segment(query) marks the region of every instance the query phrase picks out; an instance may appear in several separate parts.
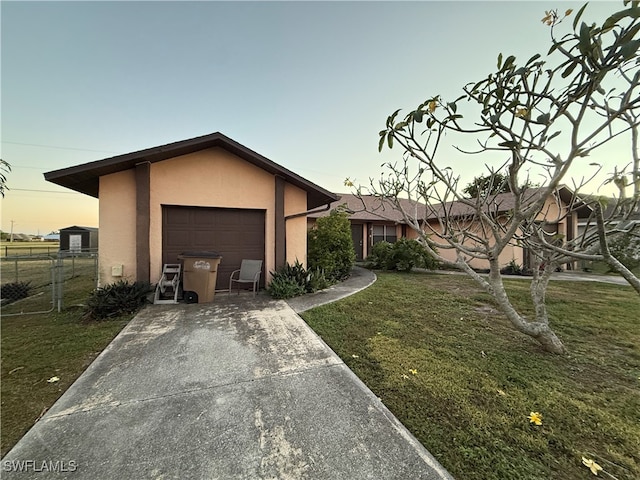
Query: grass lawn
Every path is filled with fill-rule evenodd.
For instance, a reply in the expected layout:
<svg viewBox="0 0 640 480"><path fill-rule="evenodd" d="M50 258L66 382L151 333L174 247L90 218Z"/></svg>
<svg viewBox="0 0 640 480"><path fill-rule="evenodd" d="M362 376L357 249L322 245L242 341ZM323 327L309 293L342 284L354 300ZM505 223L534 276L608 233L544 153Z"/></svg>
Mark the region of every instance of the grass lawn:
<svg viewBox="0 0 640 480"><path fill-rule="evenodd" d="M19 440L34 423L64 392L129 321L131 316L103 322L81 323L82 310L69 309L60 313L55 313L1 317L1 452L2 456ZM77 277L65 282L65 305L84 303L94 285L89 277ZM37 297L32 300L25 300L2 308L3 315L21 310L30 311L42 309L42 297ZM47 380L55 376L60 377L58 382L48 384Z"/></svg>
<svg viewBox="0 0 640 480"><path fill-rule="evenodd" d="M598 274L619 275L617 272L610 271L609 267L606 263L602 262L590 262L589 264L590 270L594 273ZM632 269L630 271L636 275L640 275L640 266L639 266Z"/></svg>
<svg viewBox="0 0 640 480"><path fill-rule="evenodd" d="M14 241L16 242L2 241L0 244L0 257L19 255L36 255L40 254L53 255L57 254L59 247L59 242L43 242L39 241L29 242L22 242Z"/></svg>
<svg viewBox="0 0 640 480"><path fill-rule="evenodd" d="M584 479L594 477L582 461L582 456L594 460L614 478L600 472L600 478L640 479L640 299L630 287L581 282L552 282L547 296L552 325L571 353L561 357L543 352L535 341L514 331L487 296L468 277L458 275L381 273L373 286L349 298L305 312L303 318L428 449L458 479ZM520 309L531 312L526 281L511 281L506 284ZM542 413L542 426L533 425L527 418L531 411Z"/></svg>

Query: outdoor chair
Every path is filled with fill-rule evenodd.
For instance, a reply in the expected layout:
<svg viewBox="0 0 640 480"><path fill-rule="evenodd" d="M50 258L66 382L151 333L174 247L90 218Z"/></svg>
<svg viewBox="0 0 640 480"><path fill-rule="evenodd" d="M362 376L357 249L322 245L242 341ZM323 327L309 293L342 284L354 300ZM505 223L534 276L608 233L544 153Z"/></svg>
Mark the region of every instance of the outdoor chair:
<svg viewBox="0 0 640 480"><path fill-rule="evenodd" d="M252 284L254 297L259 286L259 284L263 260L251 260L243 259L241 263L241 269L233 271L230 277L229 290L230 295L234 283L238 284L238 295L240 290L240 284L249 285L247 284Z"/></svg>

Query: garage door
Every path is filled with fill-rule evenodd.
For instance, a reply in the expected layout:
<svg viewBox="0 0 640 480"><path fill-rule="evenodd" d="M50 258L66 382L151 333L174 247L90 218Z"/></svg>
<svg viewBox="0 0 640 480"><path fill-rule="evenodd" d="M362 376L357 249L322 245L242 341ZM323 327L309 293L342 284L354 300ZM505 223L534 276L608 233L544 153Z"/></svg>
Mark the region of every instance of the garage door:
<svg viewBox="0 0 640 480"><path fill-rule="evenodd" d="M172 206L163 206L163 263L176 263L178 254L187 251L217 251L223 256L218 270L217 289L228 289L229 277L233 271L240 268L241 259L259 259L264 261L265 253L265 210L215 208ZM264 285L264 266L260 284Z"/></svg>

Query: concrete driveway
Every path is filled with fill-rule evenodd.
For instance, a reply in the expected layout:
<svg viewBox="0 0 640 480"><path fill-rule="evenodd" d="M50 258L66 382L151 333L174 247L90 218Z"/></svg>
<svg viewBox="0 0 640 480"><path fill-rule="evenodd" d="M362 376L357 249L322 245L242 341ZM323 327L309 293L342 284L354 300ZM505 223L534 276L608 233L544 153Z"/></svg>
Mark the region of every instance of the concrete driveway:
<svg viewBox="0 0 640 480"><path fill-rule="evenodd" d="M452 478L424 448L285 302L263 297L217 295L213 304L148 306L119 335L47 413L2 460L2 478L163 479L437 479Z"/></svg>

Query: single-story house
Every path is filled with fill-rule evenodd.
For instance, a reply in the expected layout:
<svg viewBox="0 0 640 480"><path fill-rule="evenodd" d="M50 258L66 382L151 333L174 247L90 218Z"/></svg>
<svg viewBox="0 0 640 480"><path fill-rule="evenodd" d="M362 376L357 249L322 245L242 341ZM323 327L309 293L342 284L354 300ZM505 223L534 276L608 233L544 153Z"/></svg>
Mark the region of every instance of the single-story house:
<svg viewBox="0 0 640 480"><path fill-rule="evenodd" d="M263 259L262 284L267 274L287 262L299 261L306 263L307 240L306 217L308 211L337 201L335 195L218 132L211 134L45 173L46 180L99 199L99 283L106 284L122 279L158 282L164 263L177 263L179 254L186 251L215 251L223 255L218 271L217 289L227 288L231 272L239 268L242 259Z"/></svg>
<svg viewBox="0 0 640 480"><path fill-rule="evenodd" d="M98 228L81 226L70 226L59 230L60 234L60 246L59 248L61 251L77 253L84 252L97 252L98 248Z"/></svg>
<svg viewBox="0 0 640 480"><path fill-rule="evenodd" d="M330 211L341 206L349 212L354 247L358 261L367 258L374 244L384 240L393 243L399 238L417 239L418 234L404 219L402 214L387 200L367 195L357 196L350 194L339 194L339 199L331 205L329 212L311 213L308 218L308 229L312 228L318 218L328 215ZM574 239L578 233L578 215L584 215L589 206L573 201L573 193L564 186L558 189L555 196L548 198L537 220L546 221L545 230L567 241ZM423 203L401 199L403 209L418 219L423 231L428 234L434 234L433 239L438 243L446 243L436 237L443 231L440 221L446 211L449 217L466 224L476 234L480 235L482 231L471 207L459 202L448 202L443 206L428 207ZM515 242L505 248L500 257L500 265L506 265L513 261L522 266L532 267L534 260L528 249ZM511 193L496 194L492 199L491 208L497 215L505 215L514 208L514 197ZM454 249L440 249L438 253L448 260L455 260L456 254ZM469 262L474 268L487 268L489 262L475 259ZM533 201L542 190L537 188L530 188L527 198ZM569 206L573 203L573 208L569 212Z"/></svg>
<svg viewBox="0 0 640 480"><path fill-rule="evenodd" d="M331 204L329 211L312 212L308 216L308 229L312 229L318 218L328 216L331 211L339 207L343 208L348 212L351 225L351 233L357 261L365 259L370 255L373 245L381 241L393 243L400 238L416 238L417 234L405 223L402 214L386 201L376 197L368 195L358 196L350 194L338 194L339 199ZM406 208L410 209L415 206L407 200L402 200Z"/></svg>

